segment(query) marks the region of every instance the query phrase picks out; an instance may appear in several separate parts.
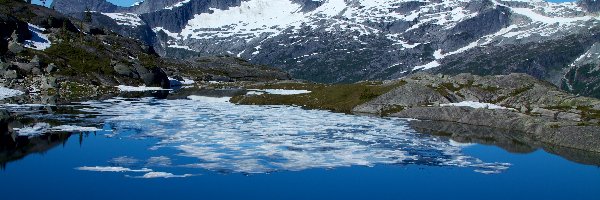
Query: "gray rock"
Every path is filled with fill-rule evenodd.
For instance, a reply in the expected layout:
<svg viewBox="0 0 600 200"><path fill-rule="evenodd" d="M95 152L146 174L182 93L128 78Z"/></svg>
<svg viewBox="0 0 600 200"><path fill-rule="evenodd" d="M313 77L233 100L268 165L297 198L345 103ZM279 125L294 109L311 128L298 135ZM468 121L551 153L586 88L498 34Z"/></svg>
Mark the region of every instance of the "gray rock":
<svg viewBox="0 0 600 200"><path fill-rule="evenodd" d="M42 70L41 72L40 68L34 67L33 69L32 67L31 73L34 75L41 75L42 74Z"/></svg>
<svg viewBox="0 0 600 200"><path fill-rule="evenodd" d="M406 83L372 100L353 109L354 112L377 114L386 114L393 113L389 116L451 122L505 129L526 133L530 137L540 141L563 146L591 151L600 151L600 147L596 146L600 141L600 127L592 124L598 124L598 119L592 119L582 118L583 111L574 108L581 107L597 107L600 100L591 98L574 96L561 91L547 82L537 80L530 76L522 74L514 74L499 76L479 76L464 74L453 76L441 76L425 74L417 74L401 79ZM485 103L491 103L515 109L476 109L469 107L455 107L451 106L441 107L431 102L448 103L457 103L463 101L473 101ZM387 84L401 83L396 81ZM597 108L594 112L600 112Z"/></svg>
<svg viewBox="0 0 600 200"><path fill-rule="evenodd" d="M113 68L117 74L125 76L129 76L129 77L133 76L134 72L132 68L133 67L128 66L124 64L119 64L121 63L117 64L113 67Z"/></svg>
<svg viewBox="0 0 600 200"><path fill-rule="evenodd" d="M58 68L54 63L50 63L45 69L44 71L48 73L50 73L54 72L58 70Z"/></svg>
<svg viewBox="0 0 600 200"><path fill-rule="evenodd" d="M52 76L47 76L49 77L43 77L42 80L42 88L45 89L49 89L53 88L54 89L59 87L59 85L56 78Z"/></svg>
<svg viewBox="0 0 600 200"><path fill-rule="evenodd" d="M560 112L555 115L557 120L564 120L571 121L575 121L577 122L582 121L581 116L580 114L567 112Z"/></svg>
<svg viewBox="0 0 600 200"><path fill-rule="evenodd" d="M36 54L30 61L31 62L29 62L32 67L37 68L41 68L42 63L40 59Z"/></svg>
<svg viewBox="0 0 600 200"><path fill-rule="evenodd" d="M360 105L353 109L353 112L362 113L369 113L380 114L386 107L395 106L401 106L405 107L420 106L436 104L451 103L448 99L431 88L424 85L413 82L410 82L380 96L366 104Z"/></svg>
<svg viewBox="0 0 600 200"><path fill-rule="evenodd" d="M7 70L9 69L10 65L9 63L6 63L0 60L0 74L2 74Z"/></svg>
<svg viewBox="0 0 600 200"><path fill-rule="evenodd" d="M8 43L8 50L13 53L16 54L18 54L24 51L25 49L22 44L19 43L13 40Z"/></svg>
<svg viewBox="0 0 600 200"><path fill-rule="evenodd" d="M34 67L35 69L35 64L29 63L25 63L13 62L13 64L17 66L17 68L23 72L27 73L31 73L33 69Z"/></svg>
<svg viewBox="0 0 600 200"><path fill-rule="evenodd" d="M19 77L17 71L15 70L8 70L4 72L3 77L7 79L17 79Z"/></svg>

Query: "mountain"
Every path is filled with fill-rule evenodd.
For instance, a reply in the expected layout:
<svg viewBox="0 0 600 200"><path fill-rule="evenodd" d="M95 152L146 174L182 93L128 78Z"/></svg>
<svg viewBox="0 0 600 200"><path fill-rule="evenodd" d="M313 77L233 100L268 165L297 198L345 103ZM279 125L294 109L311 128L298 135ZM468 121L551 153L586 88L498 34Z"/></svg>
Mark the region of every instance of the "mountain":
<svg viewBox="0 0 600 200"><path fill-rule="evenodd" d="M229 56L193 57L186 59L172 59L159 57L154 48L134 39L117 34L89 23L71 18L48 8L25 3L19 0L0 0L0 70L0 86L18 90L29 93L46 93L50 95L64 95L85 96L102 95L116 89L112 86L122 85L137 86L141 85L168 88L174 83L173 78L182 81L189 79L197 81L265 81L289 79L288 74L279 70L259 65L253 65L242 59Z"/></svg>
<svg viewBox="0 0 600 200"><path fill-rule="evenodd" d="M552 3L541 0L433 0L427 1L405 0L147 0L130 7L106 6L103 0L86 1L72 0L54 0L53 7L58 11L81 18L86 7L94 10L94 24L108 28L123 35L136 38L154 47L159 55L164 57L183 58L201 55L228 55L247 59L254 63L275 66L285 70L297 78L321 82L353 82L363 80L396 79L421 71L449 74L468 72L480 75L508 74L513 72L526 73L550 82L563 89L577 94L600 97L599 59L600 31L598 14L600 3L594 0L584 0L568 3Z"/></svg>

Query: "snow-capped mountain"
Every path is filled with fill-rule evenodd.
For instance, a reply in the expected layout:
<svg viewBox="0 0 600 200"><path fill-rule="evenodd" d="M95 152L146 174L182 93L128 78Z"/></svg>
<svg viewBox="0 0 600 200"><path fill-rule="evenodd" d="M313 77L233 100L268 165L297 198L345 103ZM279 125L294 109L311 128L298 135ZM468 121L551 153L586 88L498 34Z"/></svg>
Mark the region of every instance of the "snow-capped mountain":
<svg viewBox="0 0 600 200"><path fill-rule="evenodd" d="M503 74L513 72L524 72L549 81L571 91L600 96L598 76L589 75L599 73L600 17L598 13L600 3L594 0L582 0L575 3L552 3L541 0L241 0L146 0L131 7L106 6L103 0L81 2L77 0L54 0L53 6L59 11L75 15L86 7L94 10L99 25L107 25L118 32L153 44L163 56L182 57L193 55L229 55L244 58L256 63L272 65L287 70L298 78L324 82L345 82L369 79L384 79L397 78L422 70L447 73ZM590 91L582 91L590 85L595 87Z"/></svg>

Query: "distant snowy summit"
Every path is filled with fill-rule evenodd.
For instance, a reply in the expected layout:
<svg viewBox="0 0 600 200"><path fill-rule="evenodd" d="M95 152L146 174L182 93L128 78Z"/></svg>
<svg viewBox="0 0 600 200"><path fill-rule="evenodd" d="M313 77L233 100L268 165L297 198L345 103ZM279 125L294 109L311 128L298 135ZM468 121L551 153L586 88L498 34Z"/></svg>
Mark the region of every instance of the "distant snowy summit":
<svg viewBox="0 0 600 200"><path fill-rule="evenodd" d="M595 78L572 75L573 71L595 71L598 65L598 57L582 55L597 55L592 46L598 42L599 3L594 0L586 0L564 3L554 3L538 0L446 0L428 1L406 0L170 0L146 0L129 7L118 7L101 0L80 2L76 0L56 0L52 3L56 10L76 16L85 6L96 11L97 24L107 27L124 35L139 39L155 46L162 56L183 58L195 55L230 55L250 60L255 63L273 65L291 72L295 77L324 82L350 82L368 79L385 79L398 78L422 70L446 73L504 74L511 72L523 72L550 81L558 86L577 92L580 81L595 82ZM578 63L592 64L592 68Z"/></svg>

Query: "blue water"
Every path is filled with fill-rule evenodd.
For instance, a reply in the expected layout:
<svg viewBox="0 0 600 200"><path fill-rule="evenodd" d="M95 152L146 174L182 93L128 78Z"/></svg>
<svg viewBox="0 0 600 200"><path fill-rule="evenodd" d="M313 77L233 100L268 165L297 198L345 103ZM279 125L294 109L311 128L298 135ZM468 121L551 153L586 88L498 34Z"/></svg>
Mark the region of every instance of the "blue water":
<svg viewBox="0 0 600 200"><path fill-rule="evenodd" d="M100 102L87 102L77 108L94 114L93 120L101 130L93 132L75 133L62 142L42 153L32 153L21 159L8 162L0 174L2 199L237 199L600 199L600 167L593 165L580 164L541 150L528 153L510 153L496 146L475 144L459 144L447 138L418 133L410 128L405 120L364 117L281 106L241 106L224 103L217 99L192 98L185 100L128 100L118 99ZM116 167L142 171L108 172L82 169L82 167ZM167 173L173 177L143 177L152 172ZM30 116L40 120L57 114L42 114L33 112ZM81 118L77 125L92 124L84 115L77 115Z"/></svg>

